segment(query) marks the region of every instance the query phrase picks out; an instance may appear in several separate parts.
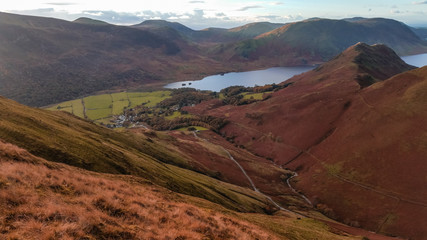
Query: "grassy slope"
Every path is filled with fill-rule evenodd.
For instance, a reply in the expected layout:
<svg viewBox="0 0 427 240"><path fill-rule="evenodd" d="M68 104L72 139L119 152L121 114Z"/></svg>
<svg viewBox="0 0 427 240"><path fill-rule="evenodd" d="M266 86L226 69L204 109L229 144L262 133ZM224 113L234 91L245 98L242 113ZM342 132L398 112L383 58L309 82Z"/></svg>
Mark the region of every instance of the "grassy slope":
<svg viewBox="0 0 427 240"><path fill-rule="evenodd" d="M259 214L236 213L204 200L174 193L161 187L157 186L142 178L130 176L94 173L59 163L52 163L37 157L14 145L0 141L0 238L69 239L83 238L96 239L147 239L151 238L192 239L329 239L361 239L359 238L342 236L330 232L324 224L308 219L298 219L294 216L270 216Z"/></svg>
<svg viewBox="0 0 427 240"><path fill-rule="evenodd" d="M257 194L247 189L236 187L230 184L226 184L197 173L165 163L171 163L185 167L189 167L186 160L176 154L167 152L162 146L152 143L145 138L136 136L129 133L118 133L74 117L70 114L63 112L53 112L29 108L10 100L2 98L0 102L0 138L26 149L33 154L51 161L58 161L94 171L111 173L130 174L146 177L156 183L178 192L200 197L219 203L231 209L260 212L266 207L265 200Z"/></svg>

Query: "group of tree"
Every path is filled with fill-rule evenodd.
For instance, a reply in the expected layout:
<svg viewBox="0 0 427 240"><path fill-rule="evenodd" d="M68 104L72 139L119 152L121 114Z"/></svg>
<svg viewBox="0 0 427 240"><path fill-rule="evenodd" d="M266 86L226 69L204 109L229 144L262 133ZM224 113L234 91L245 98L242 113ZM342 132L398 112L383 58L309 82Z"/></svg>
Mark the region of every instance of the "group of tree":
<svg viewBox="0 0 427 240"><path fill-rule="evenodd" d="M273 84L262 86L249 87L237 86L231 86L227 88L222 89L220 92L224 96L223 103L229 105L242 105L249 104L256 101L261 101L259 100L254 99L248 98L250 99L245 99L243 93L264 93L277 91L281 89L285 88L292 84L292 82L288 83L280 84ZM266 100L271 95L265 95L262 100Z"/></svg>
<svg viewBox="0 0 427 240"><path fill-rule="evenodd" d="M198 104L202 102L203 101L213 99L217 97L217 95L215 92L207 91L200 91L193 88L180 88L182 89L177 89L173 90L171 94L171 98L168 98L159 103L157 107L166 108L177 107L175 108L179 109L185 106L189 106Z"/></svg>

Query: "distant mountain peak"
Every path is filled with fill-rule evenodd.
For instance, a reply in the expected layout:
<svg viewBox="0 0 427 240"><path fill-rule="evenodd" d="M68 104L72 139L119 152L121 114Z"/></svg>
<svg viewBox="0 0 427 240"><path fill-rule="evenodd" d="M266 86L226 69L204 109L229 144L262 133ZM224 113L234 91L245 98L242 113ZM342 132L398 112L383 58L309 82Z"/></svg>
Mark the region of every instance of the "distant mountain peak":
<svg viewBox="0 0 427 240"><path fill-rule="evenodd" d="M164 20L156 19L152 19L154 20L146 20L138 24L134 25L133 26L133 27L142 28L152 28L156 29L157 28L161 28L168 27L174 29L179 32L184 33L190 33L194 32L194 30L180 23L176 22L171 22Z"/></svg>
<svg viewBox="0 0 427 240"><path fill-rule="evenodd" d="M390 48L383 44L377 44L369 45L360 41L358 43L350 47L330 62L326 64L330 67L337 68L341 67L339 63L347 63L351 62L357 65L358 71L356 76L356 80L361 87L362 88L366 87L376 82L382 81L402 72L416 68L415 67L407 64Z"/></svg>
<svg viewBox="0 0 427 240"><path fill-rule="evenodd" d="M85 17L81 17L77 19L72 22L86 24L103 25L109 25L109 23L99 20L89 18Z"/></svg>

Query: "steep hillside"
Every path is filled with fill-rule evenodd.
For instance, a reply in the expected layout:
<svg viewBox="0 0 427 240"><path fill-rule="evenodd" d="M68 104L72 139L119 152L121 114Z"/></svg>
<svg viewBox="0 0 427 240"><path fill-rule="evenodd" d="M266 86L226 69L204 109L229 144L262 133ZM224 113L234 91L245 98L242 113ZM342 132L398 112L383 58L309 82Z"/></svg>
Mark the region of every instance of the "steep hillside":
<svg viewBox="0 0 427 240"><path fill-rule="evenodd" d="M126 88L186 78L194 78L200 74L213 73L224 69L222 65L201 55L198 49L189 45L179 34L169 33L165 35L147 30L121 26L83 23L69 22L55 19L15 15L0 12L0 94L28 105L41 106L72 99L97 91L115 88Z"/></svg>
<svg viewBox="0 0 427 240"><path fill-rule="evenodd" d="M389 49L382 45L369 46L365 44L358 44L348 49L331 61L310 72L292 78L288 87L276 92L267 100L243 106L224 106L210 109L208 104L187 109L191 112L224 116L231 122L220 131L228 138L232 140L236 145L243 146L252 152L271 159L282 166L297 171L299 175L294 183L298 189L308 196L317 208L329 216L351 225L358 226L384 234L421 239L427 234L423 224L413 219L426 219L427 213L424 190L419 189L426 185L423 173L427 170L422 162L427 158L425 146L427 128L424 123L427 112L421 108L425 99L426 68L406 71L414 67L406 65ZM406 72L390 79L393 75L405 71Z"/></svg>
<svg viewBox="0 0 427 240"><path fill-rule="evenodd" d="M199 199L177 194L155 185L142 178L119 175L98 174L62 164L56 164L37 157L14 145L0 141L0 238L5 239L142 239L158 238L165 239L200 239L204 238L217 239L280 239L272 231L250 223L241 216L234 215L219 206ZM326 232L321 224L312 224L319 231Z"/></svg>
<svg viewBox="0 0 427 240"><path fill-rule="evenodd" d="M353 96L348 109L337 122L327 137L317 145L310 148L307 154L303 154L288 165L292 168L300 168L301 177L297 186L316 200L333 209L336 216L347 217L349 221L357 221L360 225L372 230L385 234L401 236L416 239L426 239L427 231L423 223L419 223L414 219L427 219L427 195L425 173L427 169L425 162L427 158L427 128L425 122L427 115L424 104L427 100L427 67L403 73L383 82L375 84L362 90L359 96ZM327 189L334 189L331 193Z"/></svg>
<svg viewBox="0 0 427 240"><path fill-rule="evenodd" d="M191 168L186 161L188 150L173 151L173 147L167 149L160 146L159 142L170 143L174 141L172 136L158 135L152 131L145 134L120 133L94 125L62 112L50 112L26 107L1 97L0 105L0 237L5 238L39 238L143 239L152 236L176 239L243 239L361 239L344 232L350 232L375 239L389 239L356 229L346 229L323 217L319 218L329 224L286 211L278 211L275 215L238 213L232 210L247 212L273 213L264 196L254 191L222 182L194 172L177 167L166 162ZM232 155L240 156L239 150L233 150ZM204 198L219 204L192 197L188 195ZM211 148L215 147L205 143L204 147ZM209 155L215 158L216 150ZM187 194L180 195L172 191Z"/></svg>
<svg viewBox="0 0 427 240"><path fill-rule="evenodd" d="M267 60L287 64L299 65L327 61L347 48L359 42L364 42L368 44L386 44L400 55L407 55L422 52L427 52L427 43L414 34L409 27L400 22L388 19L363 19L345 20L313 19L286 25L282 27L256 37L256 40L250 40L235 45L236 51L233 59Z"/></svg>
<svg viewBox="0 0 427 240"><path fill-rule="evenodd" d="M27 150L32 154L50 161L56 161L93 171L118 174L129 174L146 178L158 184L174 191L207 199L220 204L228 208L242 211L261 212L267 212L271 211L268 201L265 197L250 190L225 183L187 169L192 169L187 159L182 155L170 151L147 136L137 136L133 134L119 133L111 130L77 118L65 112L53 112L29 108L7 99L0 98L0 139L18 146Z"/></svg>

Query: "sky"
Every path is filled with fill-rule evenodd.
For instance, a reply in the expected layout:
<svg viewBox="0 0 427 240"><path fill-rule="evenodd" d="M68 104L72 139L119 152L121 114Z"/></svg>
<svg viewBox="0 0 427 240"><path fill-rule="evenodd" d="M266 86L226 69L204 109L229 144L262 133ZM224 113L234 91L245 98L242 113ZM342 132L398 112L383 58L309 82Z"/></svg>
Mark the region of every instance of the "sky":
<svg viewBox="0 0 427 240"><path fill-rule="evenodd" d="M396 19L412 26L427 26L427 1L419 0L360 0L356 1L344 0L234 0L117 0L113 1L99 0L5 0L0 5L0 11L12 13L59 18L71 21L81 17L87 17L105 21L113 24L128 25L136 24L148 19L161 19L180 23L197 30L209 27L216 27L229 28L243 25L247 23L265 21L279 23L293 22L315 17L338 19L354 17L380 17Z"/></svg>

